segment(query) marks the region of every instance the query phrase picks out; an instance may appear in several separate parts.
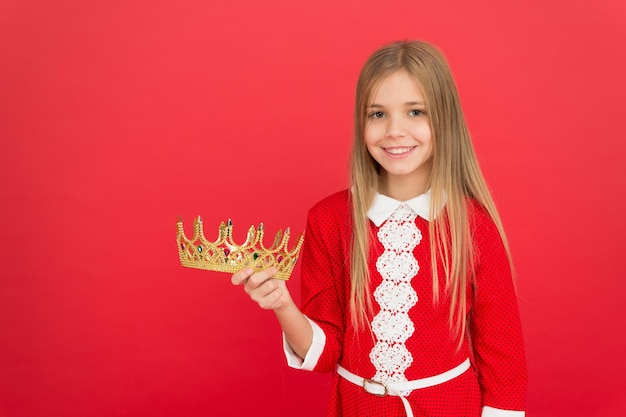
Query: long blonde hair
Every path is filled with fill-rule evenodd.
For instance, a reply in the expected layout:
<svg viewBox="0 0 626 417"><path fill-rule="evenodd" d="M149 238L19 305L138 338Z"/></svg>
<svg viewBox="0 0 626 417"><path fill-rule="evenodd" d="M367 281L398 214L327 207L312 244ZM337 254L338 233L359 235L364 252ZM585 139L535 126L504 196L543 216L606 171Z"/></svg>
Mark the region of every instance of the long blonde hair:
<svg viewBox="0 0 626 417"><path fill-rule="evenodd" d="M380 166L370 155L365 145L364 134L367 121L367 108L377 87L385 78L398 71L404 70L417 81L422 90L429 119L433 144L432 164L429 186L431 190L431 213L439 213L429 224L433 286L433 303L439 302L439 289L438 264L442 265L446 281L446 290L450 296L450 327L453 335L459 338L459 347L466 332L467 307L465 297L468 280L473 275L474 250L467 199L472 198L482 205L497 227L512 265L508 243L500 219L477 160L465 122L455 83L448 64L442 52L433 45L420 41L402 41L386 45L374 52L365 63L357 81L354 126L354 140L351 158L351 179L353 226L352 245L350 311L353 324L358 328L369 325L367 318L372 312L368 265L370 230L367 212L378 189Z"/></svg>

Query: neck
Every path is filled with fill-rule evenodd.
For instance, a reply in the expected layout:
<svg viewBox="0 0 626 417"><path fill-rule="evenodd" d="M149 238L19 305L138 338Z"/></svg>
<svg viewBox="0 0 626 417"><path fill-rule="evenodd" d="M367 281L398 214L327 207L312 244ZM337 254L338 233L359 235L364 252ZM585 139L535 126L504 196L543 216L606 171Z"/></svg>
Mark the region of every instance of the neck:
<svg viewBox="0 0 626 417"><path fill-rule="evenodd" d="M428 178L420 177L412 177L408 178L405 176L390 176L383 173L380 179L379 192L399 201L406 201L425 193L428 189Z"/></svg>

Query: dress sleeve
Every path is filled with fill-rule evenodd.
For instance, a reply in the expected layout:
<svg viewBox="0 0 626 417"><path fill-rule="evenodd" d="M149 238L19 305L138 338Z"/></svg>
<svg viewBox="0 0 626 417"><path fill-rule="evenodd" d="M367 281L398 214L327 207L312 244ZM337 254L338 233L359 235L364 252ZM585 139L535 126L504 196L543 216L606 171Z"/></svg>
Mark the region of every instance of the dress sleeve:
<svg viewBox="0 0 626 417"><path fill-rule="evenodd" d="M475 295L470 316L470 333L473 349L475 366L477 371L483 399L483 417L491 417L524 416L527 377L523 337L516 296L507 254L495 224L484 214L479 214L474 231L474 237L476 245L477 265L475 272Z"/></svg>
<svg viewBox="0 0 626 417"><path fill-rule="evenodd" d="M322 330L325 339L319 357L312 370L320 372L329 372L333 370L340 357L342 349L345 321L345 304L341 289L345 271L344 246L342 242L342 228L336 214L319 208L314 208L309 213L302 254L301 280L302 290L302 312Z"/></svg>
<svg viewBox="0 0 626 417"><path fill-rule="evenodd" d="M317 363L323 352L326 340L324 332L317 324L307 317L307 319L311 325L313 332L312 343L304 359L301 358L297 355L289 344L283 332L283 347L285 356L288 364L291 368L310 371L315 369Z"/></svg>

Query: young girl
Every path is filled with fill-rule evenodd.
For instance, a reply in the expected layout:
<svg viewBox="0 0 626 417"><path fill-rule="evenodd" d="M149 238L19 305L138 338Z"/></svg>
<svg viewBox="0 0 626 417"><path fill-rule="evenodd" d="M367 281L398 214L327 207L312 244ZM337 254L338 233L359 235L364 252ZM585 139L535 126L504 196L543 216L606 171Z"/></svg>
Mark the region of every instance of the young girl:
<svg viewBox="0 0 626 417"><path fill-rule="evenodd" d="M284 346L289 366L300 369L334 373L328 416L355 416L512 417L523 416L527 377L521 328L511 272L511 260L502 224L476 160L451 72L442 53L430 44L414 41L392 43L381 48L366 61L357 83L351 188L327 197L310 209L301 259L302 307L295 306L284 281L273 279L275 268L256 273L247 268L232 276L233 285L244 285L246 293L263 308L274 310L284 333Z"/></svg>

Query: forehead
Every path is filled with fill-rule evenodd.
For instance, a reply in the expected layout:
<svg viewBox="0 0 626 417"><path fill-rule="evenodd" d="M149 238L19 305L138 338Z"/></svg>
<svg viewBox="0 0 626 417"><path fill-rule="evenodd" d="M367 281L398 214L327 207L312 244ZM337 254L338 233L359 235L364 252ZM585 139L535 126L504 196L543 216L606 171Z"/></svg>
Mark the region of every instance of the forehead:
<svg viewBox="0 0 626 417"><path fill-rule="evenodd" d="M417 78L413 76L405 70L400 70L383 77L374 84L371 91L368 104L386 104L383 102L388 102L403 101L401 102L417 101L424 102L424 97L422 85Z"/></svg>

